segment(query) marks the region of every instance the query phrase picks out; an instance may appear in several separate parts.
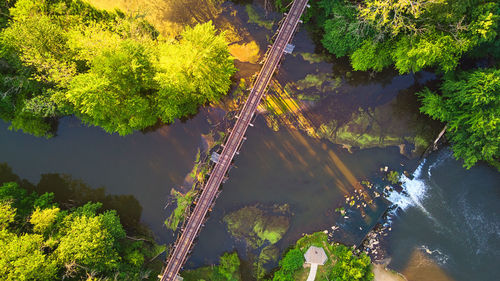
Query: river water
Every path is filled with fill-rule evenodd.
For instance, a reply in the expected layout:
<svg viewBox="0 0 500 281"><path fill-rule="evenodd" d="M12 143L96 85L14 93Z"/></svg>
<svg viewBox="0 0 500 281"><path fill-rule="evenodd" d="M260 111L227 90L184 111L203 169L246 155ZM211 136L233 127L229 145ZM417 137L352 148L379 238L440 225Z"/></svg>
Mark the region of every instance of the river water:
<svg viewBox="0 0 500 281"><path fill-rule="evenodd" d="M411 280L497 280L500 275L499 263L500 259L500 197L500 174L493 168L481 163L468 170L463 169L459 161L454 160L449 149L444 149L429 156L417 169L413 179L403 178L403 184L408 195L392 194L390 199L397 203L401 208L397 210L392 225L393 230L389 240L389 253L392 257L391 267L402 272Z"/></svg>
<svg viewBox="0 0 500 281"><path fill-rule="evenodd" d="M392 260L390 266L405 273L412 280L494 280L500 273L496 265L499 261L499 174L488 166L481 164L468 171L452 158L447 150L433 154L419 166L417 158L401 155L401 147L393 146L355 149L350 152L331 141L311 137L302 130L281 127L278 131L271 130L261 114L247 134L248 139L229 174L229 178L186 266L190 268L215 263L221 253L236 249L244 256L245 249L229 235L222 220L225 214L245 206L257 204L289 204L292 214L290 228L277 246L282 250L286 248L304 233L326 230L336 224L344 227L343 243L356 243L384 210L380 205L370 209L364 219L354 214L347 222L339 217L334 210L345 202L345 195L351 196L361 180L376 180L380 177L379 168L387 166L392 170L411 170L418 166L415 179L403 179L409 195L391 199L403 207L392 218L392 230L386 244ZM64 118L60 121L57 136L47 140L7 130L8 124L0 121L0 162L5 162L21 177L36 184L42 174L51 173L67 174L95 188L103 186L108 194L132 194L141 205L135 211L141 214L142 221L151 228L159 242L168 243L173 240L173 234L162 225L172 208L164 208L169 201L170 189L181 185L192 168L197 149L203 146L202 135L210 131L215 120L224 113L219 109L203 108L199 114L185 121L157 128L146 133L138 132L126 137L107 134L98 128L83 126L75 117ZM306 89L304 93L324 95L321 102L309 104L307 116L312 124L335 120L339 123L348 121L359 108L384 107L383 125L418 112L418 105L413 94L420 85L433 77L430 73L400 76L390 70L376 76L360 73L346 75L348 62L325 60L310 62L298 54L314 53L316 47L305 30L300 30L294 39L296 55L286 57L276 77L276 82L283 85L303 79L309 74L327 74L330 79L340 81L333 89ZM246 30L259 45L262 53L272 32L248 22L243 5L234 5L242 25L237 28ZM244 68L237 77L249 77L258 67L249 63L237 62L238 67ZM419 126L412 124L407 129L411 131Z"/></svg>

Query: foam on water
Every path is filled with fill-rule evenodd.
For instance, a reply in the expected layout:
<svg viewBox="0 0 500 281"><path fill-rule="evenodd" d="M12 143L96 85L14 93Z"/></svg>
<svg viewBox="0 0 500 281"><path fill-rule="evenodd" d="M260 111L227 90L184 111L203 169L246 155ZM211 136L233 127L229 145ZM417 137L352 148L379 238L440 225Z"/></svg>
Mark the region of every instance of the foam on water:
<svg viewBox="0 0 500 281"><path fill-rule="evenodd" d="M431 174L431 170L444 161L449 156L444 156L431 165L425 165L426 161L425 158L415 171L413 179L407 177L403 174L400 179L402 183L403 191L399 192L395 190L390 191L385 197L395 206L389 215L396 216L398 210L406 211L408 208L413 207L417 208L423 212L426 216L428 218L433 221L436 226L440 226L441 225L431 214L426 208L424 204L429 188L428 180ZM389 223L392 221L388 218Z"/></svg>
<svg viewBox="0 0 500 281"><path fill-rule="evenodd" d="M392 191L388 194L387 199L392 203L402 210L406 210L411 206L415 206L419 208L428 215L430 215L423 205L423 201L425 198L428 187L423 179L421 178L422 174L422 169L425 163L425 159L417 168L414 173L414 177L412 180L404 175L402 175L400 179L402 183L403 192Z"/></svg>
<svg viewBox="0 0 500 281"><path fill-rule="evenodd" d="M438 249L431 249L426 245L422 245L419 247L418 248L422 250L433 258L439 265L443 265L446 264L449 258L449 256L445 254Z"/></svg>

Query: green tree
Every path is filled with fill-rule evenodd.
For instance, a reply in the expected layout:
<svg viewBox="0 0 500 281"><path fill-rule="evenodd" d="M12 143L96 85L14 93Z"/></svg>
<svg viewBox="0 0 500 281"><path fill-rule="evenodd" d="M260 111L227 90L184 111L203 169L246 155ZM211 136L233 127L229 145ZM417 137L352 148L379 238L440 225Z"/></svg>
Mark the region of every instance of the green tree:
<svg viewBox="0 0 500 281"><path fill-rule="evenodd" d="M478 161L482 160L493 164L500 168L498 161L500 154L499 146L500 142L500 69L482 69L446 75L441 88L441 96L427 89L419 93L422 98L423 105L421 111L436 119L446 123L448 127L447 134L452 145L455 157L463 159L465 167L470 168Z"/></svg>
<svg viewBox="0 0 500 281"><path fill-rule="evenodd" d="M6 201L0 201L0 230L3 230L7 228L14 220L16 212L11 206L10 202Z"/></svg>
<svg viewBox="0 0 500 281"><path fill-rule="evenodd" d="M56 207L52 207L52 208L43 209L37 208L35 210L32 214L30 220L30 222L33 226L33 231L37 233L43 234L47 232L54 224L60 211L60 209Z"/></svg>
<svg viewBox="0 0 500 281"><path fill-rule="evenodd" d="M151 245L139 240L127 240L125 232L115 211L99 212L103 204L98 203L88 203L78 208L67 210L62 210L51 202L52 195L47 193L39 196L35 193L30 194L25 190L18 187L17 183L4 183L0 188L0 252L0 275L3 280L84 280L90 276L99 280L109 279L126 280L140 280L147 276L146 261L159 254L164 248L152 243ZM16 214L16 206L20 208L25 214Z"/></svg>
<svg viewBox="0 0 500 281"><path fill-rule="evenodd" d="M16 280L55 280L56 274L58 269L56 262L45 254L45 248L43 236L36 234L27 234L17 235L4 230L0 230L0 251L3 255L0 255L0 274L3 280L13 281Z"/></svg>
<svg viewBox="0 0 500 281"><path fill-rule="evenodd" d="M290 281L294 280L293 277L293 273L302 267L305 261L303 253L297 248L293 248L285 254L285 255L279 263L280 269L275 273L273 277L273 281Z"/></svg>
<svg viewBox="0 0 500 281"><path fill-rule="evenodd" d="M119 258L118 252L115 248L116 238L112 235L103 222L103 218L99 216L93 217L82 216L74 218L71 222L65 234L61 239L56 251L57 257L68 269L72 266L82 266L88 268L89 272L94 270L100 273L110 273L118 268Z"/></svg>
<svg viewBox="0 0 500 281"><path fill-rule="evenodd" d="M171 122L176 118L195 113L199 105L216 101L229 90L231 84L230 78L236 70L233 63L233 59L230 55L223 34L218 36L212 22L197 25L193 28L188 27L181 35L181 40L174 44L160 44L158 48L158 60L157 67L158 71L155 78L160 87L156 100L160 118L165 122Z"/></svg>
<svg viewBox="0 0 500 281"><path fill-rule="evenodd" d="M154 72L151 62L152 58L151 51L142 44L131 40L124 40L121 44L102 51L92 62L89 72L76 76L70 83L67 92L57 95L59 102L69 102L82 120L89 124L100 126L109 132L117 132L121 135L125 135L142 128L153 125L157 120L154 112L154 108L148 96L156 88L153 79Z"/></svg>
<svg viewBox="0 0 500 281"><path fill-rule="evenodd" d="M331 280L340 281L368 281L373 280L374 277L371 271L371 263L370 259L367 255L363 253L358 257L353 254L350 248L343 246L339 246L335 248L335 255L337 259L330 275Z"/></svg>
<svg viewBox="0 0 500 281"><path fill-rule="evenodd" d="M324 33L321 42L328 51L338 57L342 57L350 54L357 49L366 38L370 38L372 34L372 29L369 25L362 21L358 20L357 14L358 14L356 6L351 4L347 1L342 1L322 0L317 4L324 12L324 17L325 19L322 25Z"/></svg>
<svg viewBox="0 0 500 281"><path fill-rule="evenodd" d="M419 71L426 67L436 67L445 72L451 71L455 69L462 55L482 43L491 41L496 37L499 18L500 18L498 4L493 1L474 1L460 0L454 1L438 0L428 1L420 0L411 2L395 0L365 0L359 11L359 15L361 19L370 23L381 34L372 40L375 46L391 41L395 43L392 52L392 59L400 73L405 73ZM375 70L379 70L375 61L364 62L364 67L358 67L357 61L353 59L353 65L355 69L373 68ZM382 51L382 56L387 52Z"/></svg>
<svg viewBox="0 0 500 281"><path fill-rule="evenodd" d="M237 281L241 279L239 272L240 262L239 258L236 252L231 253L224 253L220 258L220 263L216 268L214 272L213 281Z"/></svg>

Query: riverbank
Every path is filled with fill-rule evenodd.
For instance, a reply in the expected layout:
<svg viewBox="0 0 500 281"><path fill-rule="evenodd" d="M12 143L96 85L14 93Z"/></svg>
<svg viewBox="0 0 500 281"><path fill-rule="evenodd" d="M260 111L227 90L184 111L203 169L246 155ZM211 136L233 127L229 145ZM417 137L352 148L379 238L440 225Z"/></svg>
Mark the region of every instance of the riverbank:
<svg viewBox="0 0 500 281"><path fill-rule="evenodd" d="M373 264L372 271L374 275L374 277L373 281L407 281L407 279L401 274L391 270L387 269L384 265L380 264Z"/></svg>
<svg viewBox="0 0 500 281"><path fill-rule="evenodd" d="M327 235L323 232L317 232L309 235L305 235L296 242L282 257L280 261L280 267L266 272L249 272L236 253L222 255L218 265L213 265L185 271L181 273L185 281L209 280L224 271L236 280L285 280L306 281L311 269L310 265L305 258L306 252L309 252L312 246L323 250L326 255L326 261L318 266L315 280L331 280L343 275L344 280L354 281L359 280L392 281L407 281L402 275L386 268L384 264L379 264L371 263L369 257L363 253L355 255L350 247L336 243L329 243ZM253 268L257 271L257 266Z"/></svg>

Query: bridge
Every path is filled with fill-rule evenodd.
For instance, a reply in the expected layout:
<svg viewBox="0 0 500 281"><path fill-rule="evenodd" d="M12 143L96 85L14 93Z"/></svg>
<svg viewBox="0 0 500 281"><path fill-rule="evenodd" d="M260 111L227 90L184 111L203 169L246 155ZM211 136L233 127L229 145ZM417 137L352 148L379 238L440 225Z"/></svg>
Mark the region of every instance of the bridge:
<svg viewBox="0 0 500 281"><path fill-rule="evenodd" d="M245 103L237 118L236 122L210 175L195 207L180 237L176 242L168 258L168 262L162 275L161 281L172 281L176 280L178 274L203 223L205 217L215 198L219 188L230 166L235 154L238 152L244 138L248 126L251 125L251 121L271 79L295 31L301 16L307 6L308 0L295 0L292 5L290 10L280 28L277 36L273 44Z"/></svg>

